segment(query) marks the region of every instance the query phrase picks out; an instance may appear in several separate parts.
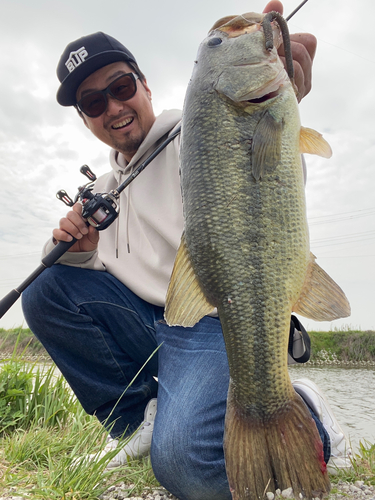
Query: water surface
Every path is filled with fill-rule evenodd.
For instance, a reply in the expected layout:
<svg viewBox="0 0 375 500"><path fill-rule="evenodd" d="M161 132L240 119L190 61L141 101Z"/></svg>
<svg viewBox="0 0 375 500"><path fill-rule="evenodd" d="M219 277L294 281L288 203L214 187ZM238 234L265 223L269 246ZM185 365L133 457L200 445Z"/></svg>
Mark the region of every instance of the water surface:
<svg viewBox="0 0 375 500"><path fill-rule="evenodd" d="M315 382L323 391L340 425L349 438L353 447L357 448L360 441L368 440L371 444L375 444L375 370L372 368L342 368L326 366L322 367L298 366L294 365L288 368L292 381L299 378L305 377Z"/></svg>

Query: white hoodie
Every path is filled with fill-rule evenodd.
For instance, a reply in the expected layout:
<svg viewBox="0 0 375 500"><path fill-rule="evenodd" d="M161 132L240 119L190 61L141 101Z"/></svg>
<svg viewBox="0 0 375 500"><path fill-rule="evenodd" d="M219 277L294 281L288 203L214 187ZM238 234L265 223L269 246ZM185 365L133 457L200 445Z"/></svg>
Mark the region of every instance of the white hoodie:
<svg viewBox="0 0 375 500"><path fill-rule="evenodd" d="M91 252L67 252L59 259L59 263L72 266L108 271L141 298L155 305L164 306L169 281L184 225L179 172L179 148L180 136L177 136L120 195L120 212L116 221L106 229L100 232L98 250ZM159 146L181 119L181 112L177 110L169 110L162 113L156 120L136 154L128 164L121 153L111 149L110 160L112 171L97 179L94 192L109 192L123 182L127 176ZM51 239L45 246L44 255L54 247Z"/></svg>

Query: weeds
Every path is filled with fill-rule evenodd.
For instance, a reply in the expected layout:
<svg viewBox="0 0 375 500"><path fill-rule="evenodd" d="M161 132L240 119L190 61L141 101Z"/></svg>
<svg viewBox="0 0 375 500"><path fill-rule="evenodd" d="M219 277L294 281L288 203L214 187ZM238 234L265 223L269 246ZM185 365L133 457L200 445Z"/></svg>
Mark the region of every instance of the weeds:
<svg viewBox="0 0 375 500"><path fill-rule="evenodd" d="M367 441L359 443L359 451L353 455L351 459L352 468L348 470L340 470L337 475L331 477L331 481L335 483L341 480L342 481L353 483L356 481L364 481L366 484L375 486L375 444L371 444Z"/></svg>
<svg viewBox="0 0 375 500"><path fill-rule="evenodd" d="M56 377L54 365L50 365L44 372L37 365L12 359L11 361L3 365L0 374L0 436L6 431L10 432L16 429L26 429L35 424L47 427L62 426L66 424L70 414L76 410L77 402L61 374Z"/></svg>
<svg viewBox="0 0 375 500"><path fill-rule="evenodd" d="M311 339L312 361L314 360L314 355L322 351L330 353L336 357L340 362L375 362L375 331L347 331L317 332L313 331L309 333Z"/></svg>
<svg viewBox="0 0 375 500"><path fill-rule="evenodd" d="M41 427L33 423L27 430L18 429L11 434L5 434L2 439L0 458L0 494L12 488L16 490L18 495L32 494L34 500L59 500L63 499L88 500L95 500L111 486L121 483L129 484L129 493L140 493L148 486L156 486L157 482L154 477L149 459L129 462L125 468L106 470L107 463L118 453L118 448L100 456L106 442L107 433L95 418L86 416L83 409L79 409L64 426L58 425L52 428ZM88 454L97 456L94 460L86 460ZM122 444L127 444L125 439Z"/></svg>
<svg viewBox="0 0 375 500"><path fill-rule="evenodd" d="M129 462L126 468L106 470L107 463L118 453L118 449L102 454L106 442L107 432L95 417L87 415L67 385L62 375L56 372L55 365L40 365L29 362L18 354L18 341L10 358L0 366L0 496L10 491L18 495L27 495L36 500L96 500L108 487L119 483L132 484L128 492L140 493L147 486L157 485L149 460ZM96 455L96 460L79 459L88 455ZM126 438L120 445L126 445Z"/></svg>

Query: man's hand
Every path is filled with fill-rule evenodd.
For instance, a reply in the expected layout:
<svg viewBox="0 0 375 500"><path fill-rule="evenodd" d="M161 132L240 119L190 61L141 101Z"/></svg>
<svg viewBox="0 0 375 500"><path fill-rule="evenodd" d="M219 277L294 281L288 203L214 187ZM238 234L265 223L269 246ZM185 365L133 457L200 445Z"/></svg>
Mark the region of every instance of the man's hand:
<svg viewBox="0 0 375 500"><path fill-rule="evenodd" d="M99 233L93 226L87 226L85 221L82 217L82 205L77 202L62 220L61 218L59 228L53 229L53 236L56 241L71 241L73 235L78 241L68 250L71 252L88 252L96 249L99 241Z"/></svg>
<svg viewBox="0 0 375 500"><path fill-rule="evenodd" d="M312 84L312 65L316 50L317 44L317 40L312 34L304 33L290 35L295 75L294 79L298 90L297 98L298 102L310 92ZM266 6L263 12L266 13L272 11L276 11L283 15L283 4L278 0L271 0ZM284 51L284 47L282 44L278 50L279 56L285 65Z"/></svg>

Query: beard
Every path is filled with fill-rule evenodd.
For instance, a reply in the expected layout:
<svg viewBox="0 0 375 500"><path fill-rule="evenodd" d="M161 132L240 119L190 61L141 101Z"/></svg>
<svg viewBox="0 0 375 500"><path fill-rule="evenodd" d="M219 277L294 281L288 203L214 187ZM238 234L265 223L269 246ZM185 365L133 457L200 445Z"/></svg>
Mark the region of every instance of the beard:
<svg viewBox="0 0 375 500"><path fill-rule="evenodd" d="M112 147L117 151L123 154L126 158L134 156L137 151L147 135L143 128L139 133L134 136L130 135L123 138L122 139L112 138Z"/></svg>

